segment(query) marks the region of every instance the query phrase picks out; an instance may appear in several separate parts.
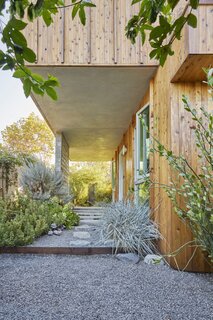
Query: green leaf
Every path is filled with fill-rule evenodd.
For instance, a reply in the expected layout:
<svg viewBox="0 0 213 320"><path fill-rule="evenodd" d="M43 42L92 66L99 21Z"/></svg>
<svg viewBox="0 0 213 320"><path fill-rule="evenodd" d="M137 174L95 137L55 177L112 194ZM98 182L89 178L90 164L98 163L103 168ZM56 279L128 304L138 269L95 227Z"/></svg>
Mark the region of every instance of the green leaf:
<svg viewBox="0 0 213 320"><path fill-rule="evenodd" d="M97 6L93 3L89 2L83 2L83 5L86 7L95 7ZM142 0L140 0L140 1L141 1Z"/></svg>
<svg viewBox="0 0 213 320"><path fill-rule="evenodd" d="M27 61L31 63L34 63L36 60L36 55L33 50L32 50L29 48L24 48L23 54L23 58Z"/></svg>
<svg viewBox="0 0 213 320"><path fill-rule="evenodd" d="M190 13L187 18L187 21L188 25L194 28L198 27L197 26L197 18L194 14Z"/></svg>
<svg viewBox="0 0 213 320"><path fill-rule="evenodd" d="M44 21L46 25L47 26L51 26L49 25L53 22L50 12L47 10L43 10L42 16Z"/></svg>
<svg viewBox="0 0 213 320"><path fill-rule="evenodd" d="M163 31L163 28L160 26L155 27L151 32L150 35L150 40L158 38L162 35Z"/></svg>
<svg viewBox="0 0 213 320"><path fill-rule="evenodd" d="M33 3L31 3L28 8L27 10L27 14L29 21L33 21L34 17L34 7Z"/></svg>
<svg viewBox="0 0 213 320"><path fill-rule="evenodd" d="M162 50L160 57L160 65L163 67L167 58L168 54L168 52L163 52Z"/></svg>
<svg viewBox="0 0 213 320"><path fill-rule="evenodd" d="M34 9L36 13L39 13L42 8L43 4L44 4L44 0L37 0L36 5L35 3Z"/></svg>
<svg viewBox="0 0 213 320"><path fill-rule="evenodd" d="M193 9L197 9L199 4L199 0L190 0L190 4Z"/></svg>
<svg viewBox="0 0 213 320"><path fill-rule="evenodd" d="M27 47L27 43L26 39L22 33L20 31L16 30L12 30L11 33L11 37L13 42L17 45L18 45L22 47Z"/></svg>
<svg viewBox="0 0 213 320"><path fill-rule="evenodd" d="M0 14L5 8L5 6L6 0L0 0Z"/></svg>
<svg viewBox="0 0 213 320"><path fill-rule="evenodd" d="M32 87L32 88L35 93L43 96L44 94L44 90L43 90L37 85L33 84Z"/></svg>
<svg viewBox="0 0 213 320"><path fill-rule="evenodd" d="M24 16L24 11L23 2L25 1L14 1L15 3L16 13L20 16L18 17L23 18Z"/></svg>
<svg viewBox="0 0 213 320"><path fill-rule="evenodd" d="M80 5L78 4L74 6L72 12L72 19L74 19L80 7Z"/></svg>
<svg viewBox="0 0 213 320"><path fill-rule="evenodd" d="M16 78L21 78L26 77L26 73L21 69L17 69L13 74L13 77Z"/></svg>
<svg viewBox="0 0 213 320"><path fill-rule="evenodd" d="M59 86L59 82L56 80L47 80L46 82L45 80L44 86L46 87L50 87Z"/></svg>
<svg viewBox="0 0 213 320"><path fill-rule="evenodd" d="M131 6L132 5L133 5L139 2L141 2L141 0L132 0Z"/></svg>
<svg viewBox="0 0 213 320"><path fill-rule="evenodd" d="M172 9L174 9L179 2L179 0L168 0L168 2Z"/></svg>
<svg viewBox="0 0 213 320"><path fill-rule="evenodd" d="M159 50L155 49L151 51L149 55L152 60L156 55L158 52L158 51Z"/></svg>
<svg viewBox="0 0 213 320"><path fill-rule="evenodd" d="M44 82L44 78L40 75L35 73L32 73L32 78L35 79L36 82L43 83Z"/></svg>
<svg viewBox="0 0 213 320"><path fill-rule="evenodd" d="M56 91L51 87L47 87L49 88L46 88L46 92L48 95L49 96L54 100L57 100L58 99Z"/></svg>
<svg viewBox="0 0 213 320"><path fill-rule="evenodd" d="M28 78L24 80L23 85L24 91L26 98L30 95L31 89L31 84L32 86L30 79Z"/></svg>
<svg viewBox="0 0 213 320"><path fill-rule="evenodd" d="M13 28L19 30L23 30L27 25L27 23L26 23L21 20L19 20L14 17L9 21L9 25Z"/></svg>
<svg viewBox="0 0 213 320"><path fill-rule="evenodd" d="M82 24L85 26L86 22L86 16L85 12L84 7L81 6L79 12L79 16Z"/></svg>

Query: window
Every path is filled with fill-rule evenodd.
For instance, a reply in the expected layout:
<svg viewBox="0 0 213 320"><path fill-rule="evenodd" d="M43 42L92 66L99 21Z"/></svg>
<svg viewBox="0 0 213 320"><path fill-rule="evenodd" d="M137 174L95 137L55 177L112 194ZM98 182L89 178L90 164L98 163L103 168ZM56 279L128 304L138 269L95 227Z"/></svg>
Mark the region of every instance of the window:
<svg viewBox="0 0 213 320"><path fill-rule="evenodd" d="M114 203L115 199L116 183L116 164L115 160L112 160L111 166L111 170L112 186L112 200Z"/></svg>
<svg viewBox="0 0 213 320"><path fill-rule="evenodd" d="M149 168L149 145L150 141L149 132L148 133L146 127L147 127L149 131L149 106L145 106L144 108L137 113L136 126L136 180L141 179L144 175L148 174Z"/></svg>
<svg viewBox="0 0 213 320"><path fill-rule="evenodd" d="M149 198L149 188L148 188L144 178L149 174L149 147L150 141L149 132L147 132L147 127L149 131L149 105L145 105L136 115L136 119L135 140L135 202L138 204L143 203L145 199Z"/></svg>

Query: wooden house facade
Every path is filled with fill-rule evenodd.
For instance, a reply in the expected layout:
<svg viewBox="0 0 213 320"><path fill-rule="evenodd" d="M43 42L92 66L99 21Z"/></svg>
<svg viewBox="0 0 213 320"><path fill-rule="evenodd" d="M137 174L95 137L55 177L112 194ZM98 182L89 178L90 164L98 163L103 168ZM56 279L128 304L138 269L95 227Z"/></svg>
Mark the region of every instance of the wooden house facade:
<svg viewBox="0 0 213 320"><path fill-rule="evenodd" d="M205 75L202 69L213 65L213 0L201 1L196 13L198 17L198 26L195 30L187 26L183 31L181 40L174 43L175 55L168 58L163 68L149 58L150 47L148 43L142 47L140 38L133 46L125 36L125 26L130 17L138 10L138 6L131 6L130 0L97 0L95 9L89 8L87 12L87 23L85 28L76 18L73 22L70 13L66 9L62 9L55 19L55 23L47 29L41 20L35 22L27 29L27 38L32 48L37 54L37 64L30 66L33 70L44 75L51 72L60 79L59 99L56 104L46 97L32 97L56 136L57 153L63 161L56 160L57 168L67 173L69 159L75 161L112 161L114 176L113 197L115 201L131 199L137 202L143 192L143 179L140 173L148 168L152 179L161 184L168 184L172 174L166 161L155 154L147 154L149 138L141 126L139 119L142 114L150 129L150 133L169 149L173 150L177 155L181 154L187 157L188 161L195 167L199 166L193 132L191 128L191 119L183 107L182 95L186 94L195 108L205 105L209 110L213 110L213 105L205 82ZM159 244L160 251L164 254L171 253L192 239L189 227L178 218L173 209L171 202L162 188L156 187L150 190L150 206L154 209L154 217L164 238ZM211 271L208 262L204 254L198 249L191 260L194 248L186 247L177 255L176 260L170 258L169 262L173 266L192 271ZM184 0L181 5L186 5Z"/></svg>

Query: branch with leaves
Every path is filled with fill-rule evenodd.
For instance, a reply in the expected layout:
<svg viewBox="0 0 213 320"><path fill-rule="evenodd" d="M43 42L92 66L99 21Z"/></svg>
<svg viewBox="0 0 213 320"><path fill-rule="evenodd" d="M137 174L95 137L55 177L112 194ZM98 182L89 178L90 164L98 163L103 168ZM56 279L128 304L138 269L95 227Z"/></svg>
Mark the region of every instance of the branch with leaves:
<svg viewBox="0 0 213 320"><path fill-rule="evenodd" d="M26 67L26 63L36 63L36 54L28 46L27 41L23 34L23 30L27 27L28 21L32 22L41 16L45 23L49 27L53 22L53 16L57 14L61 8L72 9L72 17L73 19L78 15L82 24L86 25L86 16L85 9L88 7L96 7L92 0L70 0L69 4L63 0L0 0L0 19L2 25L2 42L6 45L6 50L0 50L0 69L14 71L13 76L22 80L25 94L27 98L32 91L36 94L42 95L47 94L53 99L57 101L57 94L55 88L59 86L58 80L50 74L46 80L40 75L33 73ZM186 1L186 5L179 17L174 18L174 11L182 0L132 0L131 5L140 4L140 11L130 19L126 27L126 35L134 45L137 36L141 36L142 40L142 44L144 44L148 33L152 50L150 54L151 59L156 58L163 67L168 55L173 55L172 45L175 39L180 39L182 30L185 24L195 28L197 25L197 19L192 11L197 9L199 4L199 0L190 0ZM1 16L4 17L6 10L9 14L9 20L6 24L2 21Z"/></svg>
<svg viewBox="0 0 213 320"><path fill-rule="evenodd" d="M87 0L72 0L70 5L65 5L64 1L60 0L38 0L34 3L27 0L20 1L12 0L0 0L0 16L3 16L5 9L9 14L9 21L5 23L0 19L1 23L5 26L2 29L2 42L6 45L6 50L0 50L0 68L3 70L14 70L13 77L22 79L25 96L28 97L32 91L36 94L42 95L46 94L50 96L53 100L57 100L57 94L55 88L59 86L59 83L56 77L49 75L47 79L44 79L41 75L34 73L28 68L26 67L26 63L36 63L36 54L28 46L27 41L22 31L27 27L26 17L31 22L40 17L42 17L46 25L49 26L53 23L53 16L56 15L61 8L72 7L72 18L74 19L78 13L82 24L86 25L86 20L85 7L94 7L94 4Z"/></svg>
<svg viewBox="0 0 213 320"><path fill-rule="evenodd" d="M138 35L140 35L142 40L142 45L146 42L147 33L149 33L149 42L152 48L150 54L150 58L159 60L161 66L163 66L168 56L169 55L173 55L172 45L175 39L180 40L183 27L187 24L193 28L197 27L197 17L192 13L193 9L197 9L199 4L199 0L194 0L186 1L186 4L182 12L178 17L174 19L173 16L174 11L180 2L180 0L133 0L132 5L140 2L140 9L138 14L133 16L129 21L126 28L126 35L131 41L134 44Z"/></svg>

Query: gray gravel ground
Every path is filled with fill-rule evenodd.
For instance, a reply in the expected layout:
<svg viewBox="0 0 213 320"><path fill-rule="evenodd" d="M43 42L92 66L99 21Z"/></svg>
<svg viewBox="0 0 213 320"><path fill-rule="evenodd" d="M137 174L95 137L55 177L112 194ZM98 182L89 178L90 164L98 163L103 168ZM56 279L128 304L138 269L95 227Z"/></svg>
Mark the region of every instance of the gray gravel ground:
<svg viewBox="0 0 213 320"><path fill-rule="evenodd" d="M184 273L172 270L166 266L155 266L147 265L142 262L136 265L119 261L111 256L71 256L51 255L47 256L31 255L0 255L0 320L107 320L177 320L213 320L213 275L203 274Z"/></svg>

